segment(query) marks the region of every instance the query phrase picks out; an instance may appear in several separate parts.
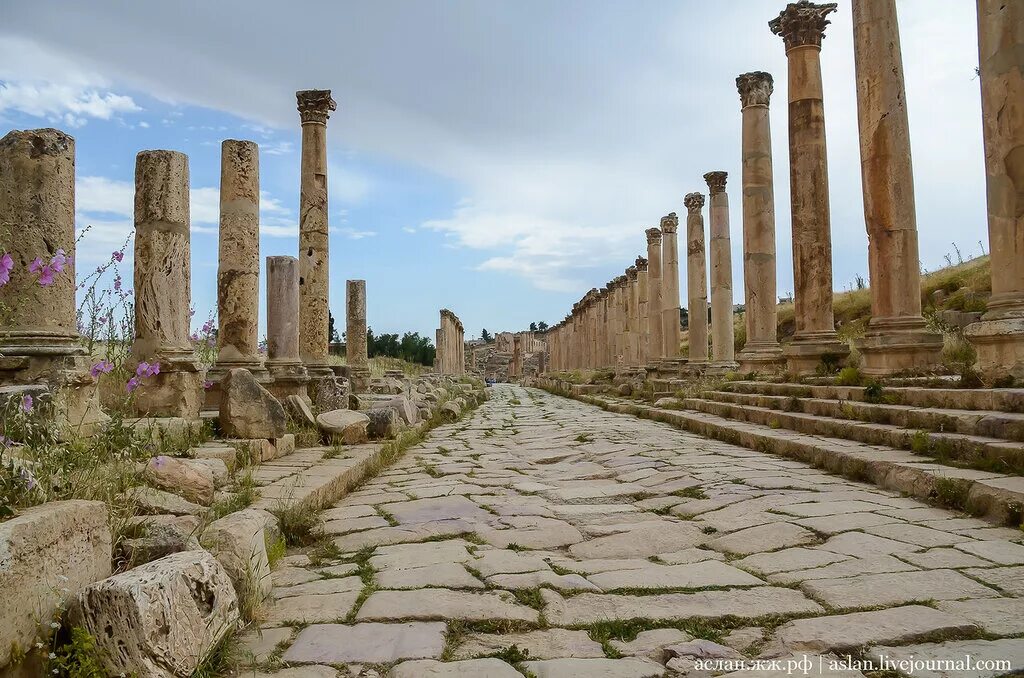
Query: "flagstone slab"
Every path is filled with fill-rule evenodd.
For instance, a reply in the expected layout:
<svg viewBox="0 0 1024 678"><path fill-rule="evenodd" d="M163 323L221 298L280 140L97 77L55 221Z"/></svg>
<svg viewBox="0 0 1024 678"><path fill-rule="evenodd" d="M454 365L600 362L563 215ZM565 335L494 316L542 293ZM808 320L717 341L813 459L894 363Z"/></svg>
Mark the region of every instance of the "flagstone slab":
<svg viewBox="0 0 1024 678"><path fill-rule="evenodd" d="M461 495L454 496L441 496L434 498L427 498L380 505L381 509L390 514L402 525L457 519L485 522L492 517L476 503Z"/></svg>
<svg viewBox="0 0 1024 678"><path fill-rule="evenodd" d="M930 570L926 571L861 575L842 579L823 579L804 581L800 587L811 596L837 609L869 607L883 605L896 605L915 601L938 600L954 600L968 598L992 598L1000 596L997 592L953 570Z"/></svg>
<svg viewBox="0 0 1024 678"><path fill-rule="evenodd" d="M830 516L797 519L792 522L826 535L833 535L854 530L860 530L874 526L897 523L900 519L877 513L850 513Z"/></svg>
<svg viewBox="0 0 1024 678"><path fill-rule="evenodd" d="M485 584L468 572L461 563L438 563L422 567L402 569L387 569L377 573L374 581L380 589L413 589L431 587L454 588L484 588Z"/></svg>
<svg viewBox="0 0 1024 678"><path fill-rule="evenodd" d="M900 554L900 558L925 569L943 569L952 568L983 567L992 566L991 562L952 547L938 547L919 552Z"/></svg>
<svg viewBox="0 0 1024 678"><path fill-rule="evenodd" d="M991 540L987 541L969 541L957 544L955 548L980 557L1000 565L1017 565L1024 564L1024 545L1004 540Z"/></svg>
<svg viewBox="0 0 1024 678"><path fill-rule="evenodd" d="M925 638L931 634L961 634L975 631L977 626L961 616L919 605L911 605L881 610L794 620L786 623L776 630L774 641L791 651L830 652L850 651L864 646L882 643L904 644Z"/></svg>
<svg viewBox="0 0 1024 678"><path fill-rule="evenodd" d="M520 650L528 653L529 658L538 660L560 658L604 658L605 654L600 644L590 639L589 634L585 631L553 628L521 633L499 634L471 634L459 645L454 654L455 659L462 659L492 654L507 649L514 645Z"/></svg>
<svg viewBox="0 0 1024 678"><path fill-rule="evenodd" d="M809 569L821 567L851 559L847 556L818 549L796 547L773 552L756 554L734 561L733 565L761 574L771 574L780 572Z"/></svg>
<svg viewBox="0 0 1024 678"><path fill-rule="evenodd" d="M654 629L638 633L635 639L631 641L610 640L610 645L617 651L625 656L642 656L663 664L668 658L665 648L670 645L691 641L693 637L683 631L671 628L666 629Z"/></svg>
<svg viewBox="0 0 1024 678"><path fill-rule="evenodd" d="M345 593L362 590L363 585L362 580L357 576L350 577L321 579L291 586L275 587L274 592L275 598L280 599L297 596L319 595Z"/></svg>
<svg viewBox="0 0 1024 678"><path fill-rule="evenodd" d="M1024 598L1024 566L1013 566L1011 567L976 568L964 570L964 573L999 589L1011 595Z"/></svg>
<svg viewBox="0 0 1024 678"><path fill-rule="evenodd" d="M308 623L331 622L343 620L351 610L359 596L359 590L323 595L308 595L288 597L275 601L267 610L265 622L266 626L277 626L295 623Z"/></svg>
<svg viewBox="0 0 1024 678"><path fill-rule="evenodd" d="M950 546L964 542L968 542L972 539L956 533L915 525L898 523L866 528L865 532L874 535L914 544L918 546L930 548L942 546Z"/></svg>
<svg viewBox="0 0 1024 678"><path fill-rule="evenodd" d="M972 659L974 668L955 668L956 664L949 664L952 668L947 670L925 666L913 672L914 678L991 678L995 676L1020 675L1024 670L1024 639L1002 639L993 641L985 640L968 640L939 643L926 643L899 647L883 646L871 647L867 653L869 658L878 661L884 656L890 661L898 662L925 659L932 660L936 665L940 662L960 662L962 666L967 656ZM998 660L1007 662L1010 668L1006 670L978 666L979 661L993 662Z"/></svg>
<svg viewBox="0 0 1024 678"><path fill-rule="evenodd" d="M781 522L769 524L745 529L714 539L708 542L709 547L722 552L746 555L817 542L816 534L807 529L794 524Z"/></svg>
<svg viewBox="0 0 1024 678"><path fill-rule="evenodd" d="M440 563L453 562L464 562L472 559L468 548L472 544L462 539L449 539L447 540L423 543L390 545L377 548L369 561L370 565L376 570L417 568Z"/></svg>
<svg viewBox="0 0 1024 678"><path fill-rule="evenodd" d="M427 588L410 591L378 591L371 594L363 604L356 616L357 620L394 620L398 619L421 620L435 619L480 621L495 620L538 622L538 612L517 603L514 596L507 592L485 592L477 593L438 588Z"/></svg>
<svg viewBox="0 0 1024 678"><path fill-rule="evenodd" d="M502 523L507 525L508 529L484 529L478 530L479 535L487 542L499 548L507 548L512 544L531 549L548 549L566 546L584 541L584 536L577 528L565 521L537 516L512 516L502 518Z"/></svg>
<svg viewBox="0 0 1024 678"><path fill-rule="evenodd" d="M592 539L569 547L570 554L579 559L605 559L647 557L663 552L694 546L705 542L707 538L698 527L690 523L658 520L639 524L635 529L625 532Z"/></svg>
<svg viewBox="0 0 1024 678"><path fill-rule="evenodd" d="M640 618L658 621L688 619L693 617L718 618L732 615L747 618L773 614L823 613L823 607L794 589L763 586L747 589L658 594L639 596L583 593L566 599L554 592L542 589L541 594L546 604L544 611L549 623L561 626L592 624L599 621Z"/></svg>
<svg viewBox="0 0 1024 678"><path fill-rule="evenodd" d="M1013 635L1024 634L1024 599L1016 598L1001 598L997 599L975 599L959 601L943 601L936 604L939 609L964 618L979 626L985 632L997 635Z"/></svg>
<svg viewBox="0 0 1024 678"><path fill-rule="evenodd" d="M601 591L599 587L580 575L576 574L569 574L561 575L549 570L517 574L500 574L487 578L487 583L496 587L508 589L530 589L540 587L548 587L559 590L568 591Z"/></svg>
<svg viewBox="0 0 1024 678"><path fill-rule="evenodd" d="M520 552L504 549L495 549L483 552L468 562L468 566L479 572L483 577L490 577L497 574L507 574L524 573L550 569L548 563L539 555L527 552Z"/></svg>
<svg viewBox="0 0 1024 678"><path fill-rule="evenodd" d="M361 623L352 625L330 624L315 624L302 630L281 658L284 662L341 664L346 663L389 663L406 659L439 658L444 650L446 625L440 622L410 622L397 624Z"/></svg>
<svg viewBox="0 0 1024 678"><path fill-rule="evenodd" d="M390 673L391 678L522 678L522 674L510 665L498 659L490 658L455 662L443 662L432 660L421 660L405 662L393 668Z"/></svg>
<svg viewBox="0 0 1024 678"><path fill-rule="evenodd" d="M779 584L791 584L814 579L836 579L850 577L865 574L874 574L898 572L919 571L918 567L891 556L881 555L862 558L852 558L821 567L809 569L775 573L767 575L768 581Z"/></svg>
<svg viewBox="0 0 1024 678"><path fill-rule="evenodd" d="M756 586L763 585L763 581L754 576L732 566L718 561L708 561L694 564L668 565L653 564L641 569L630 569L606 572L590 575L589 580L606 591L617 589L651 589Z"/></svg>
<svg viewBox="0 0 1024 678"><path fill-rule="evenodd" d="M625 658L623 659L559 659L523 662L524 668L537 678L657 678L665 675L665 668L659 664L650 660L641 658Z"/></svg>

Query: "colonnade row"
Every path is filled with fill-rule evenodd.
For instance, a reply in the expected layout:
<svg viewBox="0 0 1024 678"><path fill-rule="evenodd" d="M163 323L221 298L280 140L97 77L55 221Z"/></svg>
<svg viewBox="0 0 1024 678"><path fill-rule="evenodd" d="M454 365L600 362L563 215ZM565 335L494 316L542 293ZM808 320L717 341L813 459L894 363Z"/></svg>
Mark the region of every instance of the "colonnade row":
<svg viewBox="0 0 1024 678"><path fill-rule="evenodd" d="M602 288L589 290L566 318L548 331L551 369L694 366L749 371L784 367L792 374L812 373L824 362L841 362L850 350L837 336L834 322L831 229L820 51L835 3L818 4L803 0L790 4L767 25L784 42L788 63L788 118L795 317L796 330L791 342L781 346L778 340L774 186L768 105L775 86L771 75L761 71L742 74L736 80L741 106L741 172L745 346L734 355L732 271L726 172L710 172L704 176L708 187L712 355L708 355L707 289L703 193L686 194L689 356L680 360L679 279L675 213L662 218L660 227L647 230L647 255ZM922 310L918 237L906 97L895 0L852 0L854 50L865 223L867 233L872 317L859 347L864 374L881 375L932 368L940 362L943 337L927 329ZM977 0L981 85L992 290L986 314L964 332L978 351L978 367L991 378L1024 375L1024 170L1024 3L1001 0Z"/></svg>
<svg viewBox="0 0 1024 678"><path fill-rule="evenodd" d="M188 156L169 150L142 151L136 157L134 209L134 335L131 350L132 368L139 363L159 364L159 373L142 381L132 400L140 415L196 417L203 403L217 405L219 380L232 368L246 368L280 398L292 394L306 397L309 381L336 376L328 361L328 239L326 123L336 105L328 89L296 92L302 130L299 256L267 256L267 356L258 347L259 283L259 154L256 142L226 139L221 147L217 360L204 374L190 339L191 272ZM0 331L0 384L88 382L87 357L77 328L75 290L75 141L55 128L11 132L0 140L0 222L7 231L1 240L14 262L9 282L0 287L4 321ZM348 368L355 381L368 376L365 280L349 280L346 291ZM31 274L33 261L51 262L61 249L67 261L48 286Z"/></svg>
<svg viewBox="0 0 1024 678"><path fill-rule="evenodd" d="M437 373L459 376L466 374L465 364L466 360L465 353L464 326L458 317L449 309L440 309L440 326L436 331L436 348L434 368Z"/></svg>

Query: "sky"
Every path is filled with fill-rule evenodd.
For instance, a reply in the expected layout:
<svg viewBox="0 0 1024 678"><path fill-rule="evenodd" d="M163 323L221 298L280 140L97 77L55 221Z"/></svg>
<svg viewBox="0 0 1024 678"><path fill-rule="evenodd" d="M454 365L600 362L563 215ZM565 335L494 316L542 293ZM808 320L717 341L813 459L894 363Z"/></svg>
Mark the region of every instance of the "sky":
<svg viewBox="0 0 1024 678"><path fill-rule="evenodd" d="M215 309L220 142L230 138L255 140L261 148L261 257L297 253L300 129L294 91L330 88L338 105L328 124L331 307L343 330L345 279L366 279L368 324L377 332L417 331L432 337L440 308L449 307L463 320L467 338L562 319L585 292L622 273L646 247L644 232L671 211L684 215L683 195L708 189L701 176L712 169L729 172L735 301L743 299L739 100L734 77L754 69L771 72L777 81L771 103L780 297L792 290L785 56L782 42L766 25L785 5L778 0L515 0L384 0L380 2L297 0L286 5L258 0L151 2L5 0L0 11L0 136L9 130L56 126L77 138L77 227L87 230L77 252L80 273L103 263L132 232L134 155L148 148L186 152L191 168L192 298L197 326ZM975 3L964 0L898 0L911 133L922 266L928 271L987 248ZM822 52L835 288L842 291L867 274L850 7L844 0L827 30Z"/></svg>

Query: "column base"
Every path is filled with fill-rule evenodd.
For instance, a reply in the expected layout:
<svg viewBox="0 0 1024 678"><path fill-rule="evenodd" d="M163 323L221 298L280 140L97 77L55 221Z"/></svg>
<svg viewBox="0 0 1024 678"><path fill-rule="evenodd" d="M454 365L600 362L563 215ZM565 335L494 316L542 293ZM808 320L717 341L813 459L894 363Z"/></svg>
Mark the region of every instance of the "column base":
<svg viewBox="0 0 1024 678"><path fill-rule="evenodd" d="M266 367L270 377L270 382L265 386L278 400L284 402L291 395L296 395L311 404L307 389L310 379L305 367L299 361L288 361L280 362L266 361Z"/></svg>
<svg viewBox="0 0 1024 678"><path fill-rule="evenodd" d="M167 359L162 357L152 361L160 363L160 373L152 377L145 378L133 394L133 409L141 417L177 417L187 419L197 419L203 402L203 377L199 364L192 360Z"/></svg>
<svg viewBox="0 0 1024 678"><path fill-rule="evenodd" d="M885 376L900 372L933 368L941 363L941 356L944 343L941 335L927 330L924 319L920 317L909 318L872 318L865 336L857 342L857 348L862 353L861 373L871 376Z"/></svg>
<svg viewBox="0 0 1024 678"><path fill-rule="evenodd" d="M263 361L218 361L206 372L205 381L213 384L205 392L203 408L207 410L215 410L219 409L222 394L220 383L225 375L232 369L240 368L248 370L260 384L265 387L272 381Z"/></svg>
<svg viewBox="0 0 1024 678"><path fill-rule="evenodd" d="M786 361L780 344L776 342L747 342L743 349L737 354L736 358L739 365L739 371L744 373L761 372L778 372L784 369Z"/></svg>
<svg viewBox="0 0 1024 678"><path fill-rule="evenodd" d="M41 381L52 382L68 370L77 370L84 366L86 350L78 336L65 333L44 332L4 331L0 335L0 385L24 385L35 384Z"/></svg>
<svg viewBox="0 0 1024 678"><path fill-rule="evenodd" d="M840 340L834 331L797 334L791 343L782 347L786 362L787 371L798 376L816 374L822 367L839 367L844 363L850 352L849 346Z"/></svg>
<svg viewBox="0 0 1024 678"><path fill-rule="evenodd" d="M369 368L364 366L350 366L348 372L348 377L351 389L353 393L365 393L369 387L371 379L371 374Z"/></svg>
<svg viewBox="0 0 1024 678"><path fill-rule="evenodd" d="M708 363L704 369L704 373L713 376L722 376L729 373L738 371L740 365L735 361L713 361Z"/></svg>
<svg viewBox="0 0 1024 678"><path fill-rule="evenodd" d="M305 362L304 360L303 364L310 378L310 379L329 378L336 376L335 371L331 365L325 362L323 363Z"/></svg>
<svg viewBox="0 0 1024 678"><path fill-rule="evenodd" d="M975 348L978 355L977 366L987 380L992 382L1010 377L1017 380L1024 380L1024 317L1010 317L984 320L969 325L963 333Z"/></svg>

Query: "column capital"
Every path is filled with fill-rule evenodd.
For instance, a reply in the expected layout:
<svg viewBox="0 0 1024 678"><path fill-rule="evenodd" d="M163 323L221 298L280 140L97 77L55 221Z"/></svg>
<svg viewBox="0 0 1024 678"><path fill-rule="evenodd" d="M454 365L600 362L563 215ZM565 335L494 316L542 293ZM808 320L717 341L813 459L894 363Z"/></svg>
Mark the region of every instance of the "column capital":
<svg viewBox="0 0 1024 678"><path fill-rule="evenodd" d="M331 96L331 90L302 90L296 92L297 106L302 124L315 123L326 124L331 111L336 110L337 105Z"/></svg>
<svg viewBox="0 0 1024 678"><path fill-rule="evenodd" d="M683 202L687 209L690 213L699 212L703 207L705 203L705 199L704 195L698 192L690 193L685 196Z"/></svg>
<svg viewBox="0 0 1024 678"><path fill-rule="evenodd" d="M643 257L637 257L635 261L635 267L638 272L643 272L648 270L648 259Z"/></svg>
<svg viewBox="0 0 1024 678"><path fill-rule="evenodd" d="M741 99L741 108L756 106L768 107L773 90L773 78L771 74L763 71L757 71L742 74L736 78L736 83Z"/></svg>
<svg viewBox="0 0 1024 678"><path fill-rule="evenodd" d="M635 265L627 268L625 274L627 279L627 283L630 282L636 281L638 277L638 270Z"/></svg>
<svg viewBox="0 0 1024 678"><path fill-rule="evenodd" d="M728 174L724 171L713 171L703 175L704 180L707 182L711 196L724 192L725 190Z"/></svg>
<svg viewBox="0 0 1024 678"><path fill-rule="evenodd" d="M663 234L676 234L678 227L678 218L675 212L673 212L661 218L660 225L660 229Z"/></svg>
<svg viewBox="0 0 1024 678"><path fill-rule="evenodd" d="M645 230L648 245L656 244L660 244L662 240L662 231L658 228L655 227Z"/></svg>
<svg viewBox="0 0 1024 678"><path fill-rule="evenodd" d="M615 287L621 288L625 288L627 284L627 275L622 275L617 277L613 280Z"/></svg>
<svg viewBox="0 0 1024 678"><path fill-rule="evenodd" d="M826 17L837 9L837 3L814 4L808 0L800 0L799 2L789 3L776 19L769 22L769 28L773 33L782 37L787 51L796 47L809 46L820 47L823 39L825 27L831 23Z"/></svg>

